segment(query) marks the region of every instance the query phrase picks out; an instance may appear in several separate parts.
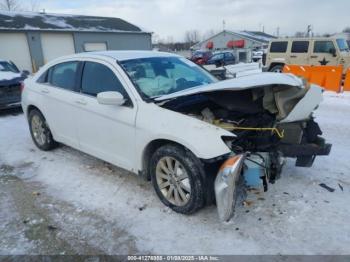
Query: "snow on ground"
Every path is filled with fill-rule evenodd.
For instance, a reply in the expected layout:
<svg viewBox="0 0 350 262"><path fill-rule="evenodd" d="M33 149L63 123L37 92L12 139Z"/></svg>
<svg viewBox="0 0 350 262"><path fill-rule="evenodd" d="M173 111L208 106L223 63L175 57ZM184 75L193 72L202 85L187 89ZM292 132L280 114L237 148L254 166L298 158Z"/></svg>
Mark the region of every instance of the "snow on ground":
<svg viewBox="0 0 350 262"><path fill-rule="evenodd" d="M112 246L126 235L136 244L135 250L141 253L174 254L350 254L350 162L347 158L350 145L349 133L350 127L350 94L341 94L325 93L325 99L316 113L316 117L327 140L333 144L331 156L317 158L312 168L296 168L292 159L288 161L281 178L273 185L269 185L269 191L262 194L249 196L253 201L252 206L237 206L235 218L228 223L220 223L214 206L210 206L191 216L178 215L162 205L149 183L134 175L107 164L97 159L65 146L50 152L39 151L31 141L26 121L23 115L0 115L0 166L22 167L29 162L31 169L25 169L17 176L26 183L36 183L40 185L41 193L54 203L61 202L98 217L100 223L89 223L74 212L66 214L73 223L60 223L61 231L75 230L83 240L102 252L108 254L119 253ZM0 221L6 216L13 216L10 199L0 205L2 211L8 207L9 212L0 211ZM116 228L125 233L106 234L107 229L102 227L102 223L108 223L111 229ZM324 183L334 188L335 192L329 192L318 185ZM57 214L48 212L48 216L58 223ZM18 243L24 242L23 235L19 233Z"/></svg>

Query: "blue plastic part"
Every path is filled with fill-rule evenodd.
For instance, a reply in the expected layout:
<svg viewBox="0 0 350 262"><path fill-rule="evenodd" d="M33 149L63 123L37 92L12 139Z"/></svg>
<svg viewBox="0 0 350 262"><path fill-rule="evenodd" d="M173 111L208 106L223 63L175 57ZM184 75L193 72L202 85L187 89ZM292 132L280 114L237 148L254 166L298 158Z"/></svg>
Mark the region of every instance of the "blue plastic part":
<svg viewBox="0 0 350 262"><path fill-rule="evenodd" d="M257 188L262 186L262 179L259 177L263 176L263 171L261 167L257 165L254 167L251 165L245 170L244 175L245 181L247 186L250 187Z"/></svg>

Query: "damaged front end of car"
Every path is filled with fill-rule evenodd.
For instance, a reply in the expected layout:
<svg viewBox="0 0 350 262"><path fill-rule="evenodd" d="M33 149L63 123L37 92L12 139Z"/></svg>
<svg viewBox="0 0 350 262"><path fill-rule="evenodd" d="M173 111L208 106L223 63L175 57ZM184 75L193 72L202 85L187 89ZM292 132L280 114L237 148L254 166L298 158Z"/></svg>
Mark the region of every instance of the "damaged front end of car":
<svg viewBox="0 0 350 262"><path fill-rule="evenodd" d="M161 98L158 103L162 107L199 119L231 132L234 135L221 138L232 151L232 156L225 162L221 160L222 167L216 177L215 186L216 201L219 209L223 206L231 206L230 212L226 211L219 212L221 219L226 220L232 215L234 198L232 181L238 181L237 176L243 175L248 186L254 187L261 182L265 191L267 190L268 182L273 183L279 178L286 157L296 158L296 166L305 167L311 167L316 156L330 154L331 147L321 136L322 132L312 114L322 100L322 89L315 85L309 85L290 75L264 73L259 75L243 77L239 79L227 80L212 84L205 87L182 92ZM230 195L233 199L221 202ZM242 164L236 165L237 161ZM234 162L230 167L230 162Z"/></svg>

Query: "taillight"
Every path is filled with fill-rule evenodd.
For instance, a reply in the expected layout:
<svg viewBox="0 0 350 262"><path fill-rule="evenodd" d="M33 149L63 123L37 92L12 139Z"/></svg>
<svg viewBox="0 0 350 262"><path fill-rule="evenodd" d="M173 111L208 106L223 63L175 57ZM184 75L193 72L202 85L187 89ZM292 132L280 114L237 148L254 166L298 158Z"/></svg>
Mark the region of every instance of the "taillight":
<svg viewBox="0 0 350 262"><path fill-rule="evenodd" d="M20 86L20 91L23 92L25 86L23 81L22 83L21 81Z"/></svg>

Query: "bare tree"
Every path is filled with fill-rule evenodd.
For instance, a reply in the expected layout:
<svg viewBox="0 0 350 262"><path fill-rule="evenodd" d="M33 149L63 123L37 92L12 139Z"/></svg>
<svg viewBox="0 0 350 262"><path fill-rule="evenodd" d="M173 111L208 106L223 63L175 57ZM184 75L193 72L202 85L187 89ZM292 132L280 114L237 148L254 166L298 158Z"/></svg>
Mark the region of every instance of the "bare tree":
<svg viewBox="0 0 350 262"><path fill-rule="evenodd" d="M185 34L185 42L193 44L199 42L200 38L200 34L198 30L189 30L191 31L186 31Z"/></svg>
<svg viewBox="0 0 350 262"><path fill-rule="evenodd" d="M1 10L12 11L20 10L20 4L18 0L1 0L0 3L0 8Z"/></svg>
<svg viewBox="0 0 350 262"><path fill-rule="evenodd" d="M209 30L204 33L203 32L202 39L203 40L205 40L217 34L218 32L215 30L211 29Z"/></svg>

